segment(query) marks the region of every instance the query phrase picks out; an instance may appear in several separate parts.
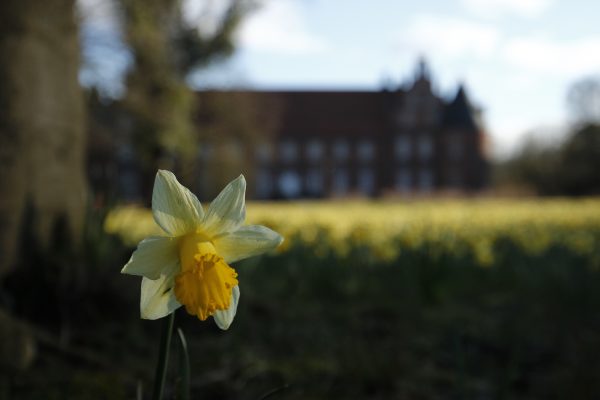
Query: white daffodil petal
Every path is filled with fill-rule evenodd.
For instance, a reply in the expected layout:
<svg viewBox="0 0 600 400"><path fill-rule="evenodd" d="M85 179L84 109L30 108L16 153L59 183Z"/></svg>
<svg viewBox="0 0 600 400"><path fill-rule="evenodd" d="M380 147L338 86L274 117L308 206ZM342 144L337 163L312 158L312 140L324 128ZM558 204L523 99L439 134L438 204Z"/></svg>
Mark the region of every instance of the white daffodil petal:
<svg viewBox="0 0 600 400"><path fill-rule="evenodd" d="M283 239L279 234L266 227L258 225L248 225L241 228L234 232L224 235L213 240L213 242L218 254L222 256L226 263L230 263L250 257L264 253L275 248L282 243Z"/></svg>
<svg viewBox="0 0 600 400"><path fill-rule="evenodd" d="M179 269L179 265L175 265L164 271L158 279L152 280L142 277L140 306L141 318L146 319L153 320L161 318L176 310L181 305L176 299L173 288L175 276Z"/></svg>
<svg viewBox="0 0 600 400"><path fill-rule="evenodd" d="M175 176L169 171L163 170L159 170L156 175L153 191L152 200L152 209L154 218L157 224L167 233L171 236L179 236L195 230L204 218L204 213L200 203L194 194L178 182Z"/></svg>
<svg viewBox="0 0 600 400"><path fill-rule="evenodd" d="M231 324L236 314L237 308L239 302L240 294L239 286L236 285L232 290L231 304L227 310L220 310L216 311L213 317L218 327L223 330L227 330Z"/></svg>
<svg viewBox="0 0 600 400"><path fill-rule="evenodd" d="M128 262L121 271L120 273L143 276L152 280L156 280L160 277L163 270L170 269L173 265L178 263L178 240L168 237L149 237L140 242Z"/></svg>
<svg viewBox="0 0 600 400"><path fill-rule="evenodd" d="M240 176L228 184L214 200L210 205L206 213L202 226L203 229L208 235L213 236L223 233L235 231L245 220L245 196L246 182L244 176Z"/></svg>

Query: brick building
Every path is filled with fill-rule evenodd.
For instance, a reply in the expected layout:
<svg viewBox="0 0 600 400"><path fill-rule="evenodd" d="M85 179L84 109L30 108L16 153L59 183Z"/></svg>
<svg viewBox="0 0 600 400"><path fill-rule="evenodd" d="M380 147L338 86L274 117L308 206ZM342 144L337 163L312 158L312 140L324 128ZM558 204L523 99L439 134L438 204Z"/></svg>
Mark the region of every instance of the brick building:
<svg viewBox="0 0 600 400"><path fill-rule="evenodd" d="M377 91L240 91L199 93L200 97L213 95L245 97L259 108L260 121L266 121L266 115L270 117L269 128L265 127L263 136L254 136L251 142L230 142L229 147L248 162L244 169L249 177L249 195L258 199L343 197L348 196L378 196L392 194L430 194L449 191L462 193L476 191L485 187L488 181L485 151L485 137L479 111L471 105L463 87L459 87L454 97L448 100L440 97L432 89L430 75L425 64L421 62L413 79L402 87ZM209 174L216 169L207 164L212 154L212 146L209 140L203 145L209 150L202 153L199 170ZM199 192L203 192L201 182Z"/></svg>
<svg viewBox="0 0 600 400"><path fill-rule="evenodd" d="M210 199L230 180L242 172L248 177L248 198L269 199L435 194L449 192L465 193L481 190L488 182L485 140L480 114L470 103L464 89L460 86L452 99L441 98L432 88L430 76L425 64L421 61L413 78L399 87L368 91L205 91L198 92L199 110L197 118L199 141L198 157L193 168L179 166L176 158L168 158L164 166L175 171L185 184L203 199ZM90 133L88 156L88 173L94 196L99 199L118 199L130 201L143 201L150 198L152 181L155 171L146 171L140 166L131 137L129 117L115 104L100 107L99 103L91 110L95 121Z"/></svg>

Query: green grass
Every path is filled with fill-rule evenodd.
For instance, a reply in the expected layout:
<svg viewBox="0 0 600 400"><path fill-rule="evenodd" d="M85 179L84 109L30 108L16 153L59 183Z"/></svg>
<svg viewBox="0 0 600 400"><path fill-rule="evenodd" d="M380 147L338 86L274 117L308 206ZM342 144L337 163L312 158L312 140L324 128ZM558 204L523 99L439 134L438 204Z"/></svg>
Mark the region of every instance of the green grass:
<svg viewBox="0 0 600 400"><path fill-rule="evenodd" d="M385 239L388 246L394 246L393 256L377 257L371 242L360 242L361 234L350 228L345 238L327 229L315 233L321 240L302 240L300 230L293 232L285 251L237 264L242 295L238 313L230 331L222 332L210 321L203 323L179 310L175 324L183 328L190 346L192 399L258 399L275 390L270 399L565 399L594 399L600 397L600 227L597 206L587 207L588 217L572 217L584 208L581 203L562 201L563 217L550 217L534 226L512 222L511 229L497 229L486 237L486 259L470 239L478 235L459 236L452 230L425 233L414 242L401 233ZM139 381L149 399L161 322L138 320L139 278L117 274L132 249L116 249L114 242L108 255L96 253L95 269L89 272L95 284L69 298L72 354L42 344L36 363L28 372L10 376L5 385L12 398L133 399ZM172 399L176 395L177 349L175 341L167 392ZM21 314L35 323L39 312L50 313L54 306L51 302L40 309L21 307ZM44 329L58 335L61 324L43 323ZM53 284L51 280L35 289L38 294ZM529 245L540 241L538 233L544 236L543 246ZM24 304L32 295L20 300L16 293L15 300ZM338 251L343 241L346 251Z"/></svg>

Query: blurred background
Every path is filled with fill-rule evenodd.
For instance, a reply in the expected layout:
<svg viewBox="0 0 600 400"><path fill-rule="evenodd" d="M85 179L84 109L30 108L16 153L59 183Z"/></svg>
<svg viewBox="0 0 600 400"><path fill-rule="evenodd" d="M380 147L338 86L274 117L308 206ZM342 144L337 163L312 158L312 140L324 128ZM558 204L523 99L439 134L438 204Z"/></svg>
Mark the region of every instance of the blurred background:
<svg viewBox="0 0 600 400"><path fill-rule="evenodd" d="M158 232L149 209L155 170L168 168L207 205L225 184L243 172L248 181L248 220L282 232L286 241L272 253L236 264L243 296L236 319L227 333L178 311L176 323L187 334L192 362L191 397L218 399L329 399L333 398L404 399L594 399L600 396L600 29L600 6L589 1L525 0L428 0L411 4L393 1L255 0L7 0L0 3L0 399L150 399L160 322L139 319L139 278L119 274L140 239ZM167 398L180 398L180 351L174 340Z"/></svg>

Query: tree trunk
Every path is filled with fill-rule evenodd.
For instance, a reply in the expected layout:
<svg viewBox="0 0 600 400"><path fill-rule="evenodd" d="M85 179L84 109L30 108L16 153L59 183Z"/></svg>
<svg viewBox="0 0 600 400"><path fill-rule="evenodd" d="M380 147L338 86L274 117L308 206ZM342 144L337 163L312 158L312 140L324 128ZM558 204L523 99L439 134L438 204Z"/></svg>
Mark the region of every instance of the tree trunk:
<svg viewBox="0 0 600 400"><path fill-rule="evenodd" d="M0 279L15 265L18 248L28 249L31 243L22 243L24 229L31 233L38 244L47 247L53 233L59 226L75 244L80 235L85 211L86 191L84 164L84 146L85 118L83 94L78 82L79 56L78 30L75 12L75 0L1 0L0 5ZM24 227L24 221L30 221L32 226ZM27 211L31 211L31 217L24 218Z"/></svg>

